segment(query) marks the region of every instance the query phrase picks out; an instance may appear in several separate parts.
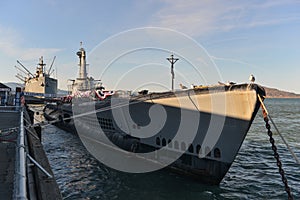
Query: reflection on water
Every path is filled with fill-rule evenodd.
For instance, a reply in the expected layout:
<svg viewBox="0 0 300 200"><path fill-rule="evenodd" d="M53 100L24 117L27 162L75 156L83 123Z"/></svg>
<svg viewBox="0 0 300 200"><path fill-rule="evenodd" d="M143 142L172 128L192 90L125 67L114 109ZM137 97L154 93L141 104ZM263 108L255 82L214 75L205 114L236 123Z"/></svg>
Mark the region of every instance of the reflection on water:
<svg viewBox="0 0 300 200"><path fill-rule="evenodd" d="M48 126L44 128L43 137L43 144L54 172L55 176L63 195L64 199L160 199L286 199L287 197L273 155L261 114L259 113L254 121L237 157L229 171L219 186L206 186L188 178L183 177L165 170L152 173L140 174L129 174L110 169L93 158L86 150L77 136L59 129L53 126ZM266 101L267 107L278 127L288 142L294 150L298 157L300 157L300 100L292 99L272 99ZM297 165L277 134L274 137L282 160L284 169L295 199L300 199L300 166Z"/></svg>

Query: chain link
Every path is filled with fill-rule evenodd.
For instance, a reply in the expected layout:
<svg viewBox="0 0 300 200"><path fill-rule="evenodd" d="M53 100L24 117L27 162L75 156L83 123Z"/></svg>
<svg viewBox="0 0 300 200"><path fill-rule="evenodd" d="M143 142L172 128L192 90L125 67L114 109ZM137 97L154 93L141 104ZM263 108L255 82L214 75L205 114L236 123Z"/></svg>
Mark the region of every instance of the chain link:
<svg viewBox="0 0 300 200"><path fill-rule="evenodd" d="M280 175L281 175L282 182L283 182L285 187L285 191L287 192L289 200L293 200L293 198L290 187L288 186L288 182L285 176L285 173L282 167L282 162L281 164L279 153L278 155L276 144L275 146L275 141L273 137L273 133L272 133L270 124L269 123L269 119L267 114L265 110L263 109L262 108L263 112L263 117L266 124L265 127L267 128L270 144L271 142L273 153L274 151L274 157L276 160Z"/></svg>

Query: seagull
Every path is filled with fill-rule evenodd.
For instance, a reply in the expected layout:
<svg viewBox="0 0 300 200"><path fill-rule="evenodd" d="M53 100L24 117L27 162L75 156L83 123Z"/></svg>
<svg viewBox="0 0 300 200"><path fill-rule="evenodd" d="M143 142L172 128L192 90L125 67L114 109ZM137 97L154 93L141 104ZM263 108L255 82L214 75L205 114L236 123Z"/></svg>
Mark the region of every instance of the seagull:
<svg viewBox="0 0 300 200"><path fill-rule="evenodd" d="M249 79L253 84L255 81L255 77L251 74L249 78Z"/></svg>
<svg viewBox="0 0 300 200"><path fill-rule="evenodd" d="M189 89L181 83L179 84L181 89Z"/></svg>

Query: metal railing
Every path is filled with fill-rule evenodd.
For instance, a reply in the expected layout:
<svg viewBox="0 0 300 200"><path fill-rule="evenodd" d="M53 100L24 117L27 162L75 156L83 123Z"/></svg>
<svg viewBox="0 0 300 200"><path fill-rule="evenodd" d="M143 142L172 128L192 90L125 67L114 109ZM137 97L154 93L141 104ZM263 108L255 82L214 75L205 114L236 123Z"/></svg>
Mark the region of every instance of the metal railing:
<svg viewBox="0 0 300 200"><path fill-rule="evenodd" d="M26 161L25 142L24 123L24 119L23 110L21 110L20 113L20 126L19 133L17 141L16 164L15 162L15 182L14 199L18 199L23 200L27 199L26 177Z"/></svg>
<svg viewBox="0 0 300 200"><path fill-rule="evenodd" d="M0 111L3 112L18 112L20 107L18 106L0 106Z"/></svg>

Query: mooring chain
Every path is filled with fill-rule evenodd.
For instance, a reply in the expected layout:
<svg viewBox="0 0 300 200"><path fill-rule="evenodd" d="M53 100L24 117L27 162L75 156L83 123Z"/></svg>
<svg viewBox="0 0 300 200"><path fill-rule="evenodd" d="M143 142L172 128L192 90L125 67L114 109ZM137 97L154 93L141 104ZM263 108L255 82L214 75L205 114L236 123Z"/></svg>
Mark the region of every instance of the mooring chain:
<svg viewBox="0 0 300 200"><path fill-rule="evenodd" d="M275 146L275 141L273 137L273 133L272 133L270 124L269 123L269 119L266 111L263 108L263 117L266 124L267 132L268 130L269 140L272 146L272 149L274 153L274 158L276 159L277 165L278 166L280 175L281 175L282 181L283 182L285 187L285 191L287 192L289 200L293 200L293 199L290 187L288 186L288 182L286 176L285 178L285 173L282 167L282 162L281 164L279 153L278 155L276 144Z"/></svg>
<svg viewBox="0 0 300 200"><path fill-rule="evenodd" d="M267 115L264 116L264 120L266 123L266 127L268 130L268 134L270 138L270 142L272 145L272 149L274 152L274 157L276 160L279 171L280 176L281 174L281 179L284 185L286 193L288 194L288 199L293 199L293 198L290 187L288 186L288 182L285 176L284 171L282 167L282 163L281 163L279 155L277 151L277 146L276 148L274 137L273 139L273 134L271 130L271 127L269 123L269 119L268 119Z"/></svg>

